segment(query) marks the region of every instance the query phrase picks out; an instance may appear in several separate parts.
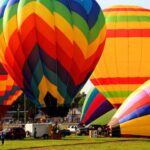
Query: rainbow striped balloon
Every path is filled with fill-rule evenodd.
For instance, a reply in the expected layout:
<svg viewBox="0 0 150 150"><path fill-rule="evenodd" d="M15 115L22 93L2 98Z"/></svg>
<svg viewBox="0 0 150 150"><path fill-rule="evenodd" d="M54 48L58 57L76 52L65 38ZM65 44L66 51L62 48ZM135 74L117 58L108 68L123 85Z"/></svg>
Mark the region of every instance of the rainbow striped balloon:
<svg viewBox="0 0 150 150"><path fill-rule="evenodd" d="M91 80L97 88L117 109L129 95L142 84L150 78L150 58L149 60L150 52L149 48L150 38L150 10L135 6L115 6L104 10L104 13L106 18L107 34L106 36L107 38L103 54L93 74L92 75Z"/></svg>
<svg viewBox="0 0 150 150"><path fill-rule="evenodd" d="M12 78L10 76L6 71L0 62L0 120L5 114L5 113L12 105L22 93L22 92L19 88L14 82Z"/></svg>
<svg viewBox="0 0 150 150"><path fill-rule="evenodd" d="M5 4L1 8L1 16L0 39L2 50L0 54L1 59L7 68L8 71L13 78L27 96L30 99L35 103L37 107L41 108L49 106L55 107L62 106L69 106L73 98L82 87L89 77L98 61L101 55L105 41L105 20L102 12L98 4L95 0L9 0L4 10Z"/></svg>
<svg viewBox="0 0 150 150"><path fill-rule="evenodd" d="M112 129L112 136L134 136L150 137L150 96L150 80L149 80L146 82L131 94L124 102L113 117L110 123L109 123Z"/></svg>
<svg viewBox="0 0 150 150"><path fill-rule="evenodd" d="M89 93L86 98L83 105L82 110L82 112L80 120L81 123L86 125L89 124L95 120L100 117L105 117L103 116L107 114L107 113L111 114L111 116L109 116L109 119L111 119L112 115L113 117L113 113L109 113L111 111L115 112L114 109L114 108L110 102L100 93L99 92L96 88L93 88ZM108 121L103 124L103 125L107 124L110 120L107 120Z"/></svg>

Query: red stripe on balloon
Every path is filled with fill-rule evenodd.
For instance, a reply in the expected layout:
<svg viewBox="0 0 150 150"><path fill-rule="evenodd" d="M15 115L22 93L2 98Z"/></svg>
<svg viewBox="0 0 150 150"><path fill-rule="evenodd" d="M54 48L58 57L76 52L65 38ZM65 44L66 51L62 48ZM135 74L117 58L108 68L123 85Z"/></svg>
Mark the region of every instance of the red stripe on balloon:
<svg viewBox="0 0 150 150"><path fill-rule="evenodd" d="M103 85L118 84L142 84L148 80L150 79L150 77L133 77L125 78L121 77L118 77L114 78L99 78L91 79L91 81L94 85L98 86L96 85Z"/></svg>
<svg viewBox="0 0 150 150"><path fill-rule="evenodd" d="M0 96L4 96L5 92L4 91L0 91Z"/></svg>
<svg viewBox="0 0 150 150"><path fill-rule="evenodd" d="M12 85L6 86L6 91L10 91L12 89L13 83Z"/></svg>
<svg viewBox="0 0 150 150"><path fill-rule="evenodd" d="M112 38L116 37L114 38L121 37L119 38L124 37L130 37L128 38L135 37L150 37L150 29L114 29L116 30L113 29L111 30L107 30L107 34L106 37L108 38Z"/></svg>
<svg viewBox="0 0 150 150"><path fill-rule="evenodd" d="M115 106L113 107L117 109L121 106L121 102L120 104L116 103L111 105Z"/></svg>
<svg viewBox="0 0 150 150"><path fill-rule="evenodd" d="M14 94L9 96L7 100L4 100L3 105L8 105L8 102L10 106L11 105L16 101L16 98L14 100L14 97L18 97L20 94L21 96L22 91L21 93L21 90L17 90Z"/></svg>
<svg viewBox="0 0 150 150"><path fill-rule="evenodd" d="M135 11L133 12L137 11L140 12L138 11L145 12L150 12L150 10L149 9L139 8L107 8L109 9L104 9L104 12L108 12L117 11Z"/></svg>
<svg viewBox="0 0 150 150"><path fill-rule="evenodd" d="M8 75L0 75L0 80L7 80Z"/></svg>

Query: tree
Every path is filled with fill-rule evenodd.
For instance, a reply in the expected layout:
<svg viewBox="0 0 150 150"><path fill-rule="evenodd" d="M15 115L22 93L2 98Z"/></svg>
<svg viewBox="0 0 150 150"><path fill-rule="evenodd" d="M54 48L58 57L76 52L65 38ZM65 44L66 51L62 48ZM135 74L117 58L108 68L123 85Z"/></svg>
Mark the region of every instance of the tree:
<svg viewBox="0 0 150 150"><path fill-rule="evenodd" d="M78 107L83 105L86 95L83 91L82 93L78 93L73 100L71 107L72 108Z"/></svg>

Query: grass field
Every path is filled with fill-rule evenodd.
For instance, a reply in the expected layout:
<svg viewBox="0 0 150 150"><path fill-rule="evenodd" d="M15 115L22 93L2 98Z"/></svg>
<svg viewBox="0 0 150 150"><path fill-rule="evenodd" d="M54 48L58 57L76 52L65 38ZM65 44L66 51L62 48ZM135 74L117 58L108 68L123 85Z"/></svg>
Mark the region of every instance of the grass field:
<svg viewBox="0 0 150 150"><path fill-rule="evenodd" d="M5 145L0 145L0 150L19 150L23 149L42 150L54 150L58 149L65 150L149 150L150 148L150 139L138 138L97 138L93 138L82 136L69 136L71 137L67 137L61 140L36 140L32 139L18 140L11 140L13 141L8 140L5 141Z"/></svg>

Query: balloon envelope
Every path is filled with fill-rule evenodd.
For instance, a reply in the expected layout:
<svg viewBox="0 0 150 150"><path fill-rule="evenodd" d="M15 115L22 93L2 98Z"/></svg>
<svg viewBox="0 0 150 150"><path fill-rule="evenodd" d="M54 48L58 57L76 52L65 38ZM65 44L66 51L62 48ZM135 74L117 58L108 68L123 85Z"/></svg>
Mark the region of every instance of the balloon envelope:
<svg viewBox="0 0 150 150"><path fill-rule="evenodd" d="M93 74L92 73L91 81L102 94L117 108L121 105L124 100L136 89L142 84L150 78L150 61L149 57L150 53L149 49L150 37L150 10L136 6L115 6L104 10L105 18L106 18L107 34L106 36L107 38L103 54Z"/></svg>
<svg viewBox="0 0 150 150"><path fill-rule="evenodd" d="M91 74L101 55L105 40L105 20L102 12L98 4L95 0L52 0L54 1L46 0L9 0L5 9L0 9L1 15L1 37L0 35L1 51L0 56L7 70L22 90L24 91L28 98L32 100L38 108L44 108L51 107L46 110L58 114L58 110L56 110L59 106L64 110L68 108L73 98L82 87ZM59 114L63 114L63 112L59 112Z"/></svg>
<svg viewBox="0 0 150 150"><path fill-rule="evenodd" d="M109 112L110 111L114 108L106 98L100 93L99 92L95 87L87 96L85 100L83 105L82 112L80 120L81 123L86 125L90 123L98 118L103 116L104 114Z"/></svg>
<svg viewBox="0 0 150 150"><path fill-rule="evenodd" d="M114 108L112 109L101 116L91 123L92 124L106 125L108 125L108 124L112 118L114 114L115 114L117 110Z"/></svg>
<svg viewBox="0 0 150 150"><path fill-rule="evenodd" d="M15 84L13 80L10 76L6 71L0 62L0 120L5 114L5 113L12 105L22 93L18 86Z"/></svg>
<svg viewBox="0 0 150 150"><path fill-rule="evenodd" d="M150 114L150 80L149 80L146 82L131 94L124 102L113 117L110 123L109 123L112 129L112 136L137 136L150 137Z"/></svg>

